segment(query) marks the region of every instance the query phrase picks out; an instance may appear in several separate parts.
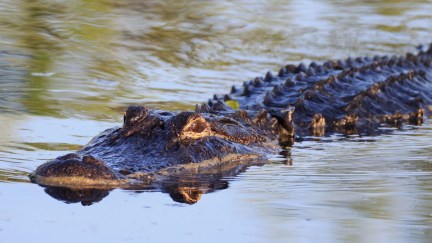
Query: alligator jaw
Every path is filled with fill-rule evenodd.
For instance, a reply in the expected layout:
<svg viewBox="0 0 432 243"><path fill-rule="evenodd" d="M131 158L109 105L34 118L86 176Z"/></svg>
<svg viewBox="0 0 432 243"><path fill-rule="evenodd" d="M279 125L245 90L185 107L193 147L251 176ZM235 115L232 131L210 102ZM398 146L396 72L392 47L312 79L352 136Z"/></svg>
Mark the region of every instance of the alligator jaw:
<svg viewBox="0 0 432 243"><path fill-rule="evenodd" d="M77 187L84 188L82 187L101 188L117 187L121 186L123 180L118 176L109 168L105 165L103 161L97 159L89 155L81 156L75 153L71 153L60 157L45 163L38 167L30 176L31 181L44 186L58 186Z"/></svg>
<svg viewBox="0 0 432 243"><path fill-rule="evenodd" d="M84 177L78 176L80 177L72 176L49 176L51 177L37 175L36 173L31 173L30 176L31 181L38 184L42 186L57 187L77 188L82 189L88 188L101 189L122 188L129 184L124 180L106 179L92 179Z"/></svg>
<svg viewBox="0 0 432 243"><path fill-rule="evenodd" d="M111 189L115 188L134 189L150 188L164 181L168 178L176 178L180 176L183 180L201 180L204 175L220 173L224 174L228 174L236 168L243 166L249 166L262 163L266 156L257 154L231 154L222 157L206 160L199 163L182 164L161 169L155 172L136 172L125 176L121 175L117 175L104 165L102 161L98 160L98 165L97 174L78 174L84 170L88 171L90 169L86 165L83 158L82 160L75 159L76 154L69 154L43 164L35 171L29 175L31 181L45 187L62 187L74 189ZM74 156L74 159L65 159L69 156Z"/></svg>

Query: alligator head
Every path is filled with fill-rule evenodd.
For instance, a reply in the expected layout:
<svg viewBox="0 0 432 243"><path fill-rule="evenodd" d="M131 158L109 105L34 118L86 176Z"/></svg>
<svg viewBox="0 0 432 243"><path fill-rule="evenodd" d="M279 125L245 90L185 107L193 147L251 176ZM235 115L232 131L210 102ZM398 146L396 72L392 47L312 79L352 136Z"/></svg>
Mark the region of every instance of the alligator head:
<svg viewBox="0 0 432 243"><path fill-rule="evenodd" d="M206 107L200 107L194 112L184 112L178 113L163 111L151 110L141 106L129 106L125 112L123 126L109 129L98 135L79 151L59 157L40 166L36 170L31 176L32 181L42 185L53 186L82 187L129 187L136 182L150 182L154 180L155 176L170 175L190 170L198 172L204 168L217 167L224 163L261 157L280 150L279 142L288 143L292 140L294 133L291 118L292 110L285 110L279 113L275 112L271 114L264 110L257 111L233 110L203 112Z"/></svg>

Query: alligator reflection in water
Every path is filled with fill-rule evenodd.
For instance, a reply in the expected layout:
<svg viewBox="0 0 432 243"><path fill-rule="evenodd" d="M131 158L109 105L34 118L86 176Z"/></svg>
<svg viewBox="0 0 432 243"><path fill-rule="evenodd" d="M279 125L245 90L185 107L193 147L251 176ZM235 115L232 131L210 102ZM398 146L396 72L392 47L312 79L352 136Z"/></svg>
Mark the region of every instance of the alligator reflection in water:
<svg viewBox="0 0 432 243"><path fill-rule="evenodd" d="M136 189L137 193L147 190L154 191L160 191L164 193L168 193L173 200L180 203L193 204L197 203L201 198L203 194L212 192L217 190L228 189L228 181L222 180L223 176L214 181L204 180L181 180L169 179L160 185L159 189L154 188ZM69 203L75 203L80 202L82 205L87 206L100 201L107 196L114 189L96 189L92 188L86 189L80 189L64 187L46 187L45 192L55 199Z"/></svg>
<svg viewBox="0 0 432 243"><path fill-rule="evenodd" d="M155 192L159 191L164 193L168 193L175 202L190 204L195 204L200 200L203 194L214 192L220 190L227 189L229 186L228 178L233 177L243 172L250 166L259 166L263 165L268 161L259 159L260 160L252 160L239 164L231 164L231 168L214 168L207 171L207 173L191 174L184 174L180 176L167 176L161 179L156 183L147 185L143 184L137 185L128 189L137 193L146 192ZM45 192L55 199L69 203L80 203L85 206L89 206L96 202L99 202L108 195L114 189L78 188L45 186ZM289 150L284 150L283 156L287 156L286 161L288 165L292 165Z"/></svg>

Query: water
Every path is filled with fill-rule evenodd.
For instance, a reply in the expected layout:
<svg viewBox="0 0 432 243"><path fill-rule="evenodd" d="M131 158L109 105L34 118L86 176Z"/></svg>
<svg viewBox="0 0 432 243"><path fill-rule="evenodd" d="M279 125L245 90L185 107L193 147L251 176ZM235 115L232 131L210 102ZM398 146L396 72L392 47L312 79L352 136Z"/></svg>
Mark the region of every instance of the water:
<svg viewBox="0 0 432 243"><path fill-rule="evenodd" d="M226 94L231 86L278 69L284 64L379 54L401 54L415 51L415 45L431 43L432 28L432 1L298 1L294 0L252 1L66 1L22 1L0 0L0 158L0 242L52 241L73 242L83 241L218 242L286 242L290 240L297 242L429 242L432 236L432 150L430 146L432 124L429 120L422 127L408 127L380 137L333 137L328 139L298 143L289 151L292 165L281 159L275 159L262 166L254 166L238 176L223 179L225 189L201 195L201 200L192 205L175 202L167 193L156 191L134 191L113 190L99 202L87 207L78 203L66 204L47 195L42 188L29 182L27 175L43 162L79 148L102 130L120 124L124 107L130 104L144 104L150 107L169 110L187 110L211 97L213 93Z"/></svg>

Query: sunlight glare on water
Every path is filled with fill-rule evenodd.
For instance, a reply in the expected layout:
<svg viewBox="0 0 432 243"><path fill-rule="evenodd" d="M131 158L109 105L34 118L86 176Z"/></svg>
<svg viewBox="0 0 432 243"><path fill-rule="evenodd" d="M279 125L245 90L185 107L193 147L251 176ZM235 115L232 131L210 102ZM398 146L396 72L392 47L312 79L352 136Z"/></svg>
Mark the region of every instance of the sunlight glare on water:
<svg viewBox="0 0 432 243"><path fill-rule="evenodd" d="M263 166L252 166L239 175L222 179L215 190L194 191L188 187L180 188L199 199L192 205L179 203L173 191L153 190L128 191L118 189L101 193L99 200L87 208L76 202L68 204L54 199L39 186L29 183L28 174L45 161L78 149L104 129L121 125L124 107L132 103L165 110L188 110L217 94L228 93L232 85L241 86L243 82L276 70L288 63L322 61L353 56L398 55L416 51L415 46L432 42L432 3L428 1L338 1L262 0L220 1L140 1L136 0L110 1L0 0L0 140L0 242L85 242L89 241L114 242L124 241L173 242L288 242L429 242L432 236L432 151L430 144L432 129L430 120L420 127L410 127L377 137L344 137L336 135L316 141L302 141L287 151L288 157L271 160Z"/></svg>

